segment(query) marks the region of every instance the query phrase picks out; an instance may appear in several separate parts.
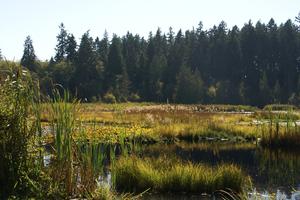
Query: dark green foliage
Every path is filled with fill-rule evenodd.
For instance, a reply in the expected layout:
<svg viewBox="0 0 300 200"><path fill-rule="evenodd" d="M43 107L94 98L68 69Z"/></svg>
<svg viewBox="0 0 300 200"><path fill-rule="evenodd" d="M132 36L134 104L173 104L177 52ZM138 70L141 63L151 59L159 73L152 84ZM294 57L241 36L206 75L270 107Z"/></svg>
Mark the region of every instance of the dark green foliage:
<svg viewBox="0 0 300 200"><path fill-rule="evenodd" d="M66 57L67 61L74 63L76 61L77 55L77 44L75 38L73 34L69 35L67 37L66 51Z"/></svg>
<svg viewBox="0 0 300 200"><path fill-rule="evenodd" d="M73 92L78 95L79 98L84 99L90 100L92 96L96 96L101 93L102 89L101 81L103 69L103 65L96 55L93 39L89 36L89 32L86 32L82 37L80 45L78 51L78 56L74 65L74 71L72 74L71 81L70 85Z"/></svg>
<svg viewBox="0 0 300 200"><path fill-rule="evenodd" d="M122 46L121 39L116 35L114 35L110 46L109 51L107 63L107 65L105 69L105 73L106 79L107 88L111 87L113 88L117 87L117 80L118 76L122 74L122 71L125 66L123 57L122 52Z"/></svg>
<svg viewBox="0 0 300 200"><path fill-rule="evenodd" d="M3 57L1 49L0 50L0 61L3 60Z"/></svg>
<svg viewBox="0 0 300 200"><path fill-rule="evenodd" d="M23 55L21 59L21 65L27 68L31 71L32 71L36 72L37 68L36 57L33 45L30 36L27 36L25 41L24 44L24 48Z"/></svg>
<svg viewBox="0 0 300 200"><path fill-rule="evenodd" d="M74 69L72 68L74 67L72 64L72 63L65 61L61 61L57 63L56 63L51 67L52 75L52 80L54 83L58 83L64 87L65 89L69 88L69 83L71 76L72 73Z"/></svg>
<svg viewBox="0 0 300 200"><path fill-rule="evenodd" d="M106 103L116 103L117 102L115 96L110 92L106 93L103 97L103 101Z"/></svg>
<svg viewBox="0 0 300 200"><path fill-rule="evenodd" d="M117 101L126 101L131 94L137 94L143 101L188 103L195 102L209 103L246 104L261 106L272 103L283 103L300 104L300 83L299 79L300 65L300 30L298 25L289 20L285 23L278 26L272 18L267 24L259 22L255 24L250 21L240 29L236 26L229 29L223 21L218 25L208 30L204 30L201 21L197 28L185 31L180 30L175 34L171 27L166 36L159 28L155 34L150 33L148 39L129 33L122 37L114 35L110 42L106 31L102 39L97 37L95 41L87 33L83 35L78 49L73 35L67 33L63 25L60 26L60 32L57 37L58 42L55 59L51 61L47 67L38 66L38 75L41 80L42 88L49 88L49 82L61 84L78 97L90 101L109 92L115 96ZM299 15L295 21L299 24Z"/></svg>
<svg viewBox="0 0 300 200"><path fill-rule="evenodd" d="M192 72L191 70L185 67L184 66L178 76L176 94L176 102L189 103L201 103L203 100L203 96L204 92L203 87L203 82L201 78L200 73L197 71L193 73Z"/></svg>
<svg viewBox="0 0 300 200"><path fill-rule="evenodd" d="M34 140L38 135L40 128L38 110L36 103L40 101L39 99L37 83L32 81L28 71L24 68L6 63L5 67L1 68L1 75L6 76L5 80L0 80L0 186L0 199L6 199L10 197L18 199L29 199L33 198L40 199L59 198L61 193L53 180L41 170L42 158L37 156L38 147ZM33 115L30 114L30 110L37 112Z"/></svg>
<svg viewBox="0 0 300 200"><path fill-rule="evenodd" d="M60 32L57 36L57 42L58 42L55 49L56 50L55 61L58 62L62 61L65 58L67 50L67 44L68 36L67 31L66 31L63 23L61 23L59 27L60 31Z"/></svg>

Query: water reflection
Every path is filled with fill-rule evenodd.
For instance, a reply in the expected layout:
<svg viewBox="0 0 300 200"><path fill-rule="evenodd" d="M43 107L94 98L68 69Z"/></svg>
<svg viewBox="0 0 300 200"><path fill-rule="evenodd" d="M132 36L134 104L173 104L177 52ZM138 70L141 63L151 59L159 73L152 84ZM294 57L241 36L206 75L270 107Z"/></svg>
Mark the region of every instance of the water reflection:
<svg viewBox="0 0 300 200"><path fill-rule="evenodd" d="M254 199L255 195L259 195L259 199L294 199L300 199L300 192L292 192L300 189L300 151L289 151L265 149L256 144L248 143L212 142L204 142L202 143L193 143L160 144L136 146L132 145L127 146L98 144L79 144L80 155L80 165L77 166L77 182L83 185L94 187L95 182L97 186L102 185L112 186L113 176L109 170L108 166L112 160L125 154L128 156L134 154L140 157L157 157L165 155L166 158L178 157L185 161L197 163L203 163L214 166L221 163L233 163L241 167L247 174L251 176L253 183L253 187L257 189L250 193L248 199ZM51 154L44 155L44 164L46 167L51 166ZM193 199L194 197L187 198L184 197L176 199ZM167 197L163 198L157 197L156 199L167 199ZM54 169L57 166L53 165Z"/></svg>
<svg viewBox="0 0 300 200"><path fill-rule="evenodd" d="M168 145L154 145L143 148L142 156L158 156L162 154L166 154L169 156L177 156L184 160L196 163L205 163L211 165L216 165L220 163L233 163L239 166L252 177L254 186L260 191L267 191L275 193L279 189L284 192L289 193L300 184L300 152L279 150L263 149L255 144L245 143L236 144L232 143L216 142L212 143L204 142L206 143L191 144L183 143Z"/></svg>

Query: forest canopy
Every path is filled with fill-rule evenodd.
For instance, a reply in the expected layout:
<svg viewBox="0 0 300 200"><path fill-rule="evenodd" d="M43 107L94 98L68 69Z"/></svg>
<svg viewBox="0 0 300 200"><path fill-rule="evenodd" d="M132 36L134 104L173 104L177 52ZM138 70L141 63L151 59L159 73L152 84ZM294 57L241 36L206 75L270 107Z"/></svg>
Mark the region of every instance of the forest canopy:
<svg viewBox="0 0 300 200"><path fill-rule="evenodd" d="M129 32L121 37L115 34L110 40L106 31L102 37L92 38L87 30L82 36L78 43L73 34L68 32L64 25L60 24L54 56L47 62L38 61L34 49L33 42L29 35L25 40L23 56L20 63L32 72L33 76L39 79L42 93L49 96L54 85L59 84L81 99L88 101L121 102L128 101L141 101L183 103L200 103L245 104L261 106L271 103L283 103L300 104L300 18L296 18L295 22L288 20L278 26L272 18L266 25L259 21L255 24L250 21L240 28L236 26L229 29L224 21L205 31L201 21L197 27L187 31L180 30L176 33L170 28L168 32L164 33L159 29L154 33L150 32L147 38ZM0 60L2 58L0 50Z"/></svg>

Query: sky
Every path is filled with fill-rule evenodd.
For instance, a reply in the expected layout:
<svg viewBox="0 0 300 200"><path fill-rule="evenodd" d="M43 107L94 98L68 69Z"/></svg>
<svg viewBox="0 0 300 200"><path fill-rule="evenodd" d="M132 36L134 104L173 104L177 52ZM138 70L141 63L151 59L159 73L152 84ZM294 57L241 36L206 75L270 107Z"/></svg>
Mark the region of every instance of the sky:
<svg viewBox="0 0 300 200"><path fill-rule="evenodd" d="M242 27L247 21L251 20L255 23L259 20L264 23L268 22L270 18L274 18L277 24L283 23L290 19L294 20L300 11L300 0L71 0L70 0L0 0L0 48L6 59L18 61L22 58L24 41L27 35L31 36L36 55L41 60L50 59L55 53L56 37L59 32L59 24L63 22L68 32L74 34L79 44L82 34L89 30L92 37L102 37L106 29L111 37L114 32L120 36L125 35L127 31L147 37L150 31L155 32L159 26L163 32L168 32L170 25L176 33L179 29L185 30L197 27L199 22L203 21L204 29L208 29L224 20L229 28L235 25Z"/></svg>

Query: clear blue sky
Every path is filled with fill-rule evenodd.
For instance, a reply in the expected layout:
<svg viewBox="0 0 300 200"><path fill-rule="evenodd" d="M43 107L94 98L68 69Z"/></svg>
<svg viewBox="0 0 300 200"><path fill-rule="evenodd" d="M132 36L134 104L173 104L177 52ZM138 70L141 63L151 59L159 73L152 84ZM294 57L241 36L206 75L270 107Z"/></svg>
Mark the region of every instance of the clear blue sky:
<svg viewBox="0 0 300 200"><path fill-rule="evenodd" d="M54 50L56 43L56 36L59 31L58 26L62 21L65 25L67 30L75 35L78 43L81 36L88 29L93 37L100 36L101 38L106 28L110 36L114 32L122 36L128 31L139 34L143 36L148 36L149 31L155 31L159 27L166 33L171 25L176 32L180 27L184 30L196 27L200 20L202 21L206 30L224 19L230 29L234 25L241 26L250 19L255 22L259 21L267 23L272 16L278 24L284 22L288 19L294 19L300 10L300 0L180 0L75 0L0 0L0 48L4 56L8 59L20 60L23 52L23 44L26 36L31 35L36 54L40 60L48 59L54 55Z"/></svg>

